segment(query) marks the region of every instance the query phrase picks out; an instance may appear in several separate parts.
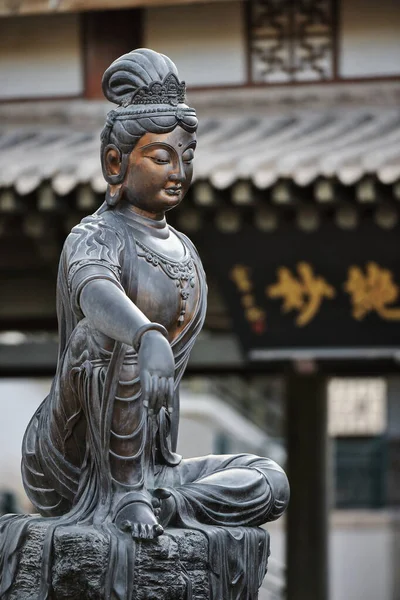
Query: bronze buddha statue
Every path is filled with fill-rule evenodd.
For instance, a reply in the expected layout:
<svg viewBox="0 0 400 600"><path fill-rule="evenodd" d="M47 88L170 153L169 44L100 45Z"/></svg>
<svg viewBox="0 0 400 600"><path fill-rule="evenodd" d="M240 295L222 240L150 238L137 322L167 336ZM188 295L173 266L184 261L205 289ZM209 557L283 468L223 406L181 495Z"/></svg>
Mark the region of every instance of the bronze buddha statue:
<svg viewBox="0 0 400 600"><path fill-rule="evenodd" d="M119 106L109 114L101 136L101 161L108 188L105 201L98 211L73 228L64 245L58 274L57 301L60 341L58 364L51 391L31 420L24 438L22 468L26 492L42 517L55 517L54 524L67 522L109 527L119 537L151 540L163 534L165 527L253 527L278 518L287 507L289 490L285 473L273 461L251 455L210 456L185 460L176 453L179 416L179 384L205 316L207 288L201 261L190 239L167 224L166 212L182 203L191 181L196 145L197 116L194 110L185 104L184 89L172 60L149 49L138 49L117 59L104 73L103 88L106 98Z"/></svg>

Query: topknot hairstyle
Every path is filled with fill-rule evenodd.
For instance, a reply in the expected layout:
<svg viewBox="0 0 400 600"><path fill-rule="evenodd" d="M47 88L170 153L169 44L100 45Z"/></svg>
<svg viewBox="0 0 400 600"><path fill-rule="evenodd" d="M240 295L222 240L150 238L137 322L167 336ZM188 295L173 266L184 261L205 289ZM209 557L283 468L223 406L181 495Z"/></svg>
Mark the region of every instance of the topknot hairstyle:
<svg viewBox="0 0 400 600"><path fill-rule="evenodd" d="M113 62L104 74L102 82L103 93L108 100L119 106L108 113L107 120L101 135L101 161L104 178L111 185L121 184L125 176L130 154L141 137L146 133L169 133L179 125L190 133L196 131L198 123L195 110L185 105L185 83L180 82L175 64L166 56L149 49L141 48L124 55ZM119 151L121 162L120 174L108 175L104 156L109 148ZM116 204L119 198L112 197L108 186L106 201L109 206Z"/></svg>
<svg viewBox="0 0 400 600"><path fill-rule="evenodd" d="M174 63L166 56L149 49L144 48L135 50L122 56L113 62L103 75L102 84L103 93L108 100L122 107L135 91L154 82L158 82L162 83L171 72L178 80L178 72Z"/></svg>

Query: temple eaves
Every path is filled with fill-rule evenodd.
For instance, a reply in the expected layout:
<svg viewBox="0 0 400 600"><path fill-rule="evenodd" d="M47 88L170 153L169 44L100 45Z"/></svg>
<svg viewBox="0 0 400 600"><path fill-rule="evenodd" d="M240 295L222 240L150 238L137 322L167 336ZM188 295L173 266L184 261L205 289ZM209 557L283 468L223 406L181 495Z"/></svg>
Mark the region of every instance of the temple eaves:
<svg viewBox="0 0 400 600"><path fill-rule="evenodd" d="M20 15L77 12L97 10L149 7L200 3L211 2L223 2L228 0L10 0L0 0L0 16L3 17Z"/></svg>
<svg viewBox="0 0 400 600"><path fill-rule="evenodd" d="M366 177L375 177L381 184L394 185L400 178L400 108L374 105L360 107L338 105L321 109L286 107L278 112L250 113L245 116L239 111L215 117L202 117L198 135L199 143L196 155L195 181L201 187L205 182L217 190L225 190L246 181L257 190L268 190L283 181L302 187L313 185L321 179L347 186L357 184ZM44 184L49 184L56 195L65 196L79 186L89 184L95 193L103 193L105 189L98 152L100 128L93 118L93 124L85 127L53 123L36 125L25 123L0 126L0 188L24 197ZM242 186L237 193L238 203L246 203L246 189Z"/></svg>

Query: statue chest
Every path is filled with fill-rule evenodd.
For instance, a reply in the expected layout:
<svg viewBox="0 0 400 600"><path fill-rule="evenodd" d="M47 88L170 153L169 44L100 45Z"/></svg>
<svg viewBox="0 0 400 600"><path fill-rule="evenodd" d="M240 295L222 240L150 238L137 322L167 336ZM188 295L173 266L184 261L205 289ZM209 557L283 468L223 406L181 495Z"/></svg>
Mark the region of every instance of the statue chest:
<svg viewBox="0 0 400 600"><path fill-rule="evenodd" d="M172 260L149 248L142 243L137 241L138 267L138 282L136 303L138 307L151 321L160 323L169 331L171 341L177 337L194 316L199 298L199 279L196 267L190 254L187 249L185 256L179 261Z"/></svg>

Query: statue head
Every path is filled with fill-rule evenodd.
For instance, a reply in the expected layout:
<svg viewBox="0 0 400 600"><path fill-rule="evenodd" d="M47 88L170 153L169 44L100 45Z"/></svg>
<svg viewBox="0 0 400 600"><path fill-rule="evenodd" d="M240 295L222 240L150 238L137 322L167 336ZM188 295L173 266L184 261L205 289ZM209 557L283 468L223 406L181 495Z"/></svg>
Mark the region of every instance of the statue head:
<svg viewBox="0 0 400 600"><path fill-rule="evenodd" d="M138 49L122 56L112 63L104 74L102 83L104 96L119 106L108 114L106 123L101 135L101 159L103 174L108 184L106 201L109 206L115 206L122 197L140 209L152 213L170 209L181 201L191 181L193 155L196 142L197 117L195 111L185 104L185 84L179 80L176 66L168 57L148 49Z"/></svg>

